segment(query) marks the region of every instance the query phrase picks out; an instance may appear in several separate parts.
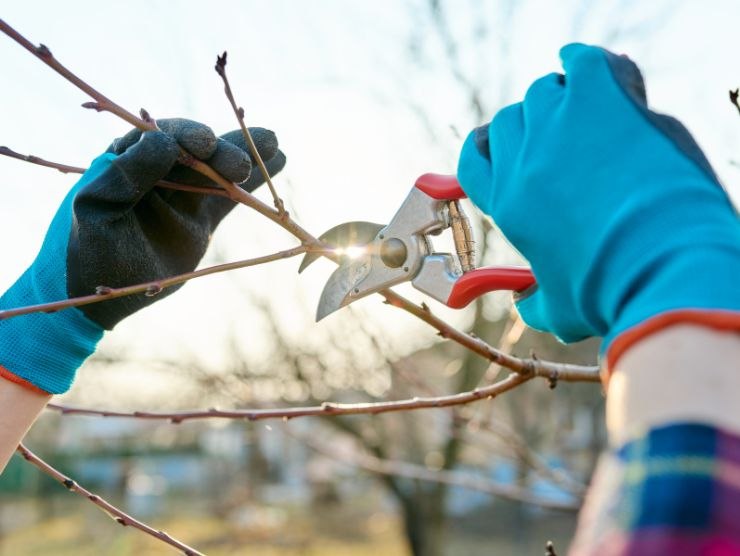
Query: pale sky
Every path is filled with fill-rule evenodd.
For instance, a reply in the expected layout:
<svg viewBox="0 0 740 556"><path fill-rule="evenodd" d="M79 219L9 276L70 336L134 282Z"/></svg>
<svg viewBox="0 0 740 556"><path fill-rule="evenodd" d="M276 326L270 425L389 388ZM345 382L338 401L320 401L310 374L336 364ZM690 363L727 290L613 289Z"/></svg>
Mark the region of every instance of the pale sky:
<svg viewBox="0 0 740 556"><path fill-rule="evenodd" d="M144 107L155 117L183 116L209 123L219 134L236 126L213 66L217 54L227 49L231 84L250 124L274 128L288 157L288 166L275 183L301 224L316 235L339 222L356 219L384 222L391 217L419 174L426 172L454 173L461 137L480 122L473 119L429 18L425 0L360 0L179 2L142 0L119 3L70 0L66 2L4 2L1 17L35 43L45 43L67 67L131 111ZM740 118L727 99L727 90L740 86L736 42L740 3L728 0L646 2L634 1L460 1L445 21L459 42L460 66L467 77L483 84L490 117L502 105L521 99L530 81L558 68L558 47L573 40L598 43L629 55L643 68L652 107L679 117L695 135L735 199L740 198L740 169L729 162L740 161ZM141 360L153 356L186 357L195 354L215 368L222 362L224 339L232 335L256 355L270 344L259 318L254 318L247 292L269 298L279 309L296 341L322 337L327 327L341 326L341 313L315 326L311 316L333 265L323 262L298 277L298 259L193 282L174 296L128 319L104 341L104 346L125 350ZM1 143L15 150L74 165L86 165L129 126L113 116L78 108L88 98L3 35L0 46L3 70L0 91ZM0 288L8 287L32 260L56 207L76 177L0 157L0 245L4 254L0 268ZM257 256L296 245L292 237L248 209L239 206L216 233L212 252L231 260ZM399 352L434 342L434 330L370 297L355 305L375 327L387 329ZM433 305L434 310L464 327L465 314ZM421 293L402 287L415 302L424 299ZM502 251L497 260L517 260L511 251ZM470 11L477 3L485 6L481 12Z"/></svg>

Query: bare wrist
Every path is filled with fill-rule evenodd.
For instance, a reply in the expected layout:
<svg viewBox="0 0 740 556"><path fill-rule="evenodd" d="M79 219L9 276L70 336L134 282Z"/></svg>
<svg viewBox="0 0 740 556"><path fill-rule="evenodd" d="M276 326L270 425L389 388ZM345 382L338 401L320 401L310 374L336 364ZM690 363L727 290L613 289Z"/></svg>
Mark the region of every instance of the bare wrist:
<svg viewBox="0 0 740 556"><path fill-rule="evenodd" d="M740 398L740 333L733 331L722 331L695 324L681 324L672 326L648 336L624 353L612 373L607 396L607 427L612 446L619 446L652 428L674 422L699 422L725 429L740 435L740 413L737 409Z"/></svg>

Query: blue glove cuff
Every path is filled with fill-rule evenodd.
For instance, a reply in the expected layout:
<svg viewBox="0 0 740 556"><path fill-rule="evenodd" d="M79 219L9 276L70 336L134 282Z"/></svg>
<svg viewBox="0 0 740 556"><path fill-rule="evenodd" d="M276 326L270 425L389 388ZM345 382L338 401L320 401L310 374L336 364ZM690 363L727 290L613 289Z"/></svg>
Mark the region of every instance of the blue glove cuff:
<svg viewBox="0 0 740 556"><path fill-rule="evenodd" d="M103 329L88 319L76 307L52 314L38 313L16 317L0 322L0 365L15 375L51 394L59 394L69 390L78 369L93 352L104 333ZM0 310L36 304L44 302L42 287L33 278L33 270L29 269L21 277L0 299Z"/></svg>
<svg viewBox="0 0 740 556"><path fill-rule="evenodd" d="M76 371L89 355L93 353L104 332L102 328L90 320L75 307L55 313L35 313L0 321L0 365L8 371L47 392L54 394L63 393L69 389L75 377ZM116 157L112 154L105 154L94 160L89 169L75 185L63 201L48 230L41 249L35 261L7 292L0 299L0 310L52 302L68 298L66 279L67 250L73 219L73 202L78 191L105 171Z"/></svg>

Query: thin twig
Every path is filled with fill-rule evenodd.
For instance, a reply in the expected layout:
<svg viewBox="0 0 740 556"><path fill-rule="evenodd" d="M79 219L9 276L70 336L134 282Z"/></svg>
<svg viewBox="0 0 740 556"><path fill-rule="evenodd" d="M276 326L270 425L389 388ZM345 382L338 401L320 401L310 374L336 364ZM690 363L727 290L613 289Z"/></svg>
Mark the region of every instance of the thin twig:
<svg viewBox="0 0 740 556"><path fill-rule="evenodd" d="M329 444L317 441L309 435L301 434L286 429L286 434L299 440L307 445L312 449L329 457L336 461L364 469L377 474L403 477L436 483L441 483L485 493L508 499L522 502L547 509L572 512L578 511L581 505L577 502L564 502L540 497L521 487L499 483L482 476L477 476L443 469L433 470L421 465L403 461L383 459L364 453L349 454L328 448Z"/></svg>
<svg viewBox="0 0 740 556"><path fill-rule="evenodd" d="M88 490L50 465L22 444L17 447L18 453L27 461L71 491L85 498L100 508L118 523L123 526L128 526L139 530L178 549L188 556L205 556L201 552L172 537L163 531L157 530L134 518L102 498Z"/></svg>
<svg viewBox="0 0 740 556"><path fill-rule="evenodd" d="M226 74L227 53L225 50L222 56L217 56L217 62L214 69L223 80L225 93L231 105L251 154L253 158L257 163L272 196L274 204L279 213L286 217L287 215L283 201L278 195L266 166L258 150L251 134L244 121L244 108L238 107L232 92L228 78Z"/></svg>
<svg viewBox="0 0 740 556"><path fill-rule="evenodd" d="M735 106L738 111L739 114L740 112L740 103L738 102L738 98L740 94L740 89L735 88L737 89L733 90L730 90L729 93L730 102Z"/></svg>
<svg viewBox="0 0 740 556"><path fill-rule="evenodd" d="M318 406L266 409L221 410L215 409L169 412L148 412L144 411L128 412L92 409L49 403L46 407L66 415L78 415L149 420L166 420L178 424L187 420L211 418L242 419L252 421L272 419L290 419L309 416L327 416L369 414L374 415L384 413L432 408L441 408L462 405L485 399L491 399L530 380L533 377L512 373L506 378L496 383L469 391L451 395L431 397L417 397L409 399L391 401L347 404L342 403L326 402Z"/></svg>
<svg viewBox="0 0 740 556"><path fill-rule="evenodd" d="M407 311L437 329L441 337L452 340L478 354L492 362L524 375L531 375L545 378L549 380L554 376L558 381L571 382L600 382L600 371L598 366L586 366L552 362L531 358L525 359L506 354L495 348L479 338L457 330L446 322L433 315L429 310L412 303L391 290L385 290L380 292L386 299L387 303Z"/></svg>
<svg viewBox="0 0 740 556"><path fill-rule="evenodd" d="M82 174L88 169L80 167L71 166L46 160L34 155L24 155L13 150L5 146L0 146L0 154L12 158L42 166L55 169L63 173L71 173ZM158 180L157 185L164 188L185 191L193 193L212 195L216 195L230 198L227 192L222 189L211 187L203 187L181 184L165 180Z"/></svg>
<svg viewBox="0 0 740 556"><path fill-rule="evenodd" d="M548 464L544 457L535 451L517 434L510 430L495 429L490 423L474 422L475 431L484 432L496 436L506 444L514 453L517 457L543 478L548 479L566 489L577 498L582 499L586 491L586 486L563 469L552 467ZM474 423L470 420L456 415L457 420L461 423ZM502 425L498 421L496 425Z"/></svg>
<svg viewBox="0 0 740 556"><path fill-rule="evenodd" d="M142 131L150 131L158 129L153 122L137 117L114 102L74 74L60 63L46 46L41 44L38 48L0 18L0 30L74 85L94 99L92 103L83 103L83 107L111 113L121 118ZM312 247L323 248L327 247L292 220L286 217L279 211L268 206L246 191L221 176L204 162L199 160L181 148L178 162L208 177L224 189L232 200L239 202L251 208L280 225L289 232L300 239L304 244Z"/></svg>
<svg viewBox="0 0 740 556"><path fill-rule="evenodd" d="M54 58L49 48L42 44L37 47L0 18L0 30L14 40L24 48L95 100L95 103L86 103L83 107L95 109L99 111L103 110L111 112L138 128L147 130L152 128L134 115L113 102L74 74Z"/></svg>
<svg viewBox="0 0 740 556"><path fill-rule="evenodd" d="M490 412L484 420L480 416L472 417L464 416L462 411L454 411L451 418L459 424L474 427L476 431L486 432L498 437L523 461L543 477L549 479L567 489L577 498L583 498L586 488L581 482L560 469L551 468L546 462L545 458L532 449L519 435L512 430L504 426L502 422L496 421L497 428L493 428ZM392 367L397 374L418 389L423 391L430 396L440 396L439 391L428 383L415 369L396 364ZM460 428L453 428L451 435L461 434ZM496 378L487 372L484 375ZM490 404L487 409L491 410L494 406ZM483 436L478 438L483 441Z"/></svg>
<svg viewBox="0 0 740 556"><path fill-rule="evenodd" d="M73 173L82 174L86 169L84 168L66 165L47 161L39 157L32 155L25 155L16 152L5 146L0 146L0 155L6 156L34 164L55 169L63 173Z"/></svg>
<svg viewBox="0 0 740 556"><path fill-rule="evenodd" d="M73 307L78 307L102 301L139 293L143 293L148 296L156 295L166 288L197 278L227 271L260 265L302 254L308 250L305 246L300 246L261 257L218 265L158 280L135 285L117 288L98 286L95 293L91 295L62 300L0 311L0 321L13 317L27 314L43 312L50 313Z"/></svg>
<svg viewBox="0 0 740 556"><path fill-rule="evenodd" d="M55 71L88 95L95 101L82 103L82 107L96 110L109 112L121 118L142 131L153 131L158 129L155 123L142 108L142 119L136 116L111 100L73 73L58 61L52 54L49 48L42 44L37 47L0 18L0 30L11 38ZM233 200L241 199L254 198L235 184L222 177L209 166L181 148L178 162L195 170L211 179L223 187Z"/></svg>

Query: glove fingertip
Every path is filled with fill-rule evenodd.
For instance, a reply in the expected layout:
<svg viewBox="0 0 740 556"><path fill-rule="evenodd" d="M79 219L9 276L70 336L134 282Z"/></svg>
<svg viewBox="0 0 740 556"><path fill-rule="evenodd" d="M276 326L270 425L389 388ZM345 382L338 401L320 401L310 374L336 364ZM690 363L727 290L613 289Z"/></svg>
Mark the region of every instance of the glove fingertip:
<svg viewBox="0 0 740 556"><path fill-rule="evenodd" d="M286 164L287 159L284 153L280 150L278 150L273 157L265 161L265 165L271 178L282 171ZM250 193L265 182L264 176L261 169L257 168L252 173L248 180L240 185L243 188Z"/></svg>
<svg viewBox="0 0 740 556"><path fill-rule="evenodd" d="M268 171L271 177L277 174L283 170L287 162L287 158L283 151L277 150L276 154L268 161L267 166Z"/></svg>
<svg viewBox="0 0 740 556"><path fill-rule="evenodd" d="M217 138L211 128L204 124L183 118L172 118L157 121L158 125L162 131L170 135L186 150L198 159L205 160L213 155L217 147Z"/></svg>
<svg viewBox="0 0 740 556"><path fill-rule="evenodd" d="M268 129L259 127L251 127L249 131L259 154L265 161L273 158L278 151L278 140L276 134L272 131ZM221 136L222 139L228 142L251 154L249 147L241 130L237 129L226 133Z"/></svg>
<svg viewBox="0 0 740 556"><path fill-rule="evenodd" d="M490 215L489 199L491 190L493 186L490 156L486 157L481 151L482 146L479 141L479 131L483 128L478 128L471 132L464 143L459 157L457 173L458 180L463 190L470 199L483 211ZM484 126L486 136L488 133L487 126Z"/></svg>
<svg viewBox="0 0 740 556"><path fill-rule="evenodd" d="M248 179L252 170L252 162L247 152L219 138L216 150L208 162L217 172L229 180L236 183L242 183Z"/></svg>
<svg viewBox="0 0 740 556"><path fill-rule="evenodd" d="M608 58L609 54L616 57L604 48L580 43L573 43L565 46L560 50L562 65L565 71L565 82L569 88L576 87L585 90L592 91L594 87L604 86L605 82L613 82L613 77Z"/></svg>
<svg viewBox="0 0 740 556"><path fill-rule="evenodd" d="M581 65L589 62L601 55L603 51L600 47L593 46L582 43L575 42L567 44L560 49L559 54L563 67L567 72L571 71Z"/></svg>
<svg viewBox="0 0 740 556"><path fill-rule="evenodd" d="M270 158L278 151L278 139L276 134L271 130L260 127L255 127L250 129L250 133L261 154L264 150L266 158Z"/></svg>
<svg viewBox="0 0 740 556"><path fill-rule="evenodd" d="M625 55L617 55L610 52L606 51L606 58L614 78L619 85L638 105L647 106L647 100L645 84L642 74L639 68L630 58Z"/></svg>
<svg viewBox="0 0 740 556"><path fill-rule="evenodd" d="M155 182L165 176L175 163L179 155L179 148L177 142L170 136L160 131L149 131L142 134L141 139L116 159L116 163L125 168L129 174L135 174L141 177L146 177L148 181Z"/></svg>
<svg viewBox="0 0 740 556"><path fill-rule="evenodd" d="M524 104L530 106L533 104L547 104L548 106L562 97L563 88L565 81L563 74L552 72L538 79L532 83L528 89L525 96Z"/></svg>
<svg viewBox="0 0 740 556"><path fill-rule="evenodd" d="M601 79L602 86L606 82L615 83L638 105L647 106L646 90L642 73L636 64L627 55L618 55L601 47L585 45L580 43L573 43L563 47L560 53L567 80L589 87L594 87L594 79Z"/></svg>
<svg viewBox="0 0 740 556"><path fill-rule="evenodd" d="M119 155L125 152L129 148L140 140L142 133L138 128L131 130L121 137L114 139L113 141L106 151L107 152Z"/></svg>
<svg viewBox="0 0 740 556"><path fill-rule="evenodd" d="M477 150L482 157L491 162L489 127L489 123L474 129L472 133L473 140Z"/></svg>

